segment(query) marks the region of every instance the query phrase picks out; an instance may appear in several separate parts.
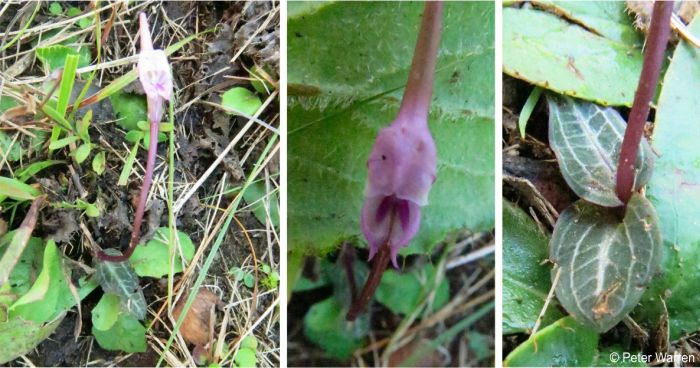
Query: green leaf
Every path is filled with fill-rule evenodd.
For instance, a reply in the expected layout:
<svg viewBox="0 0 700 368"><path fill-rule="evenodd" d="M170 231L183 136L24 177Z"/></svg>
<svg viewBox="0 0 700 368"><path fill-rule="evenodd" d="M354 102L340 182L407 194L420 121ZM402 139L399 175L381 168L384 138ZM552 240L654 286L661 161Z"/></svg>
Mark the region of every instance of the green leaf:
<svg viewBox="0 0 700 368"><path fill-rule="evenodd" d="M510 334L530 331L534 326L544 304L551 286L550 277L551 266L543 262L548 258L547 253L549 236L541 232L531 217L515 205L503 199L503 275L502 298L503 307L502 330L504 334ZM554 299L550 304L541 323L545 327L563 316L557 308L557 304Z"/></svg>
<svg viewBox="0 0 700 368"><path fill-rule="evenodd" d="M337 2L309 10L289 19L288 74L289 94L299 96L289 101L288 166L288 231L290 251L300 255L322 255L333 251L345 240L361 239L359 220L367 174L366 161L379 130L391 123L396 116L403 88L407 79L423 7L422 3L367 3L360 7L347 3ZM427 253L450 232L465 228L475 231L491 230L494 224L494 119L493 3L483 2L445 3L444 24L435 78L435 87L429 123L438 151L437 179L430 193L428 205L422 209L420 231L402 254Z"/></svg>
<svg viewBox="0 0 700 368"><path fill-rule="evenodd" d="M136 273L140 276L144 276L158 278L168 274L169 266L169 246L170 230L166 227L160 227L156 232L153 238L144 245L138 245L135 249L130 259ZM174 247L176 254L174 262L173 272L178 273L184 271L183 261L178 250L178 243L186 262L190 262L194 256L195 248L193 243L187 234L178 230L175 239L176 243Z"/></svg>
<svg viewBox="0 0 700 368"><path fill-rule="evenodd" d="M241 87L235 87L222 94L221 98L222 102L221 103L227 110L231 110L233 114L243 113L244 115L253 116L262 105L262 102L257 95L245 88Z"/></svg>
<svg viewBox="0 0 700 368"><path fill-rule="evenodd" d="M114 113L115 112L118 119L117 124L123 129L127 131L137 130L138 121L147 121L147 108L146 99L142 96L125 93L120 91L113 94L109 97Z"/></svg>
<svg viewBox="0 0 700 368"><path fill-rule="evenodd" d="M315 304L310 308L304 318L304 333L308 339L319 346L324 349L328 356L340 359L346 359L357 349L363 345L369 328L369 320L367 315L362 316L353 322L346 321L346 316L347 310L340 305L335 298L332 297Z"/></svg>
<svg viewBox="0 0 700 368"><path fill-rule="evenodd" d="M83 143L83 144L79 146L76 150L71 153L72 156L74 156L78 164L80 164L85 161L88 157L90 153L92 148L92 144L88 143Z"/></svg>
<svg viewBox="0 0 700 368"><path fill-rule="evenodd" d="M263 224L267 223L268 213L272 224L276 227L279 227L279 200L278 191L273 191L268 194L264 181L257 181L248 186L243 195L244 200L250 205L254 215Z"/></svg>
<svg viewBox="0 0 700 368"><path fill-rule="evenodd" d="M109 329L103 330L97 329L93 324L92 333L102 349L122 351L129 353L145 352L147 348L146 339L146 328L133 316L129 313L120 313L116 321Z"/></svg>
<svg viewBox="0 0 700 368"><path fill-rule="evenodd" d="M241 348L245 348L252 349L254 352L257 348L258 344L256 337L252 335L248 335L241 341L240 346Z"/></svg>
<svg viewBox="0 0 700 368"><path fill-rule="evenodd" d="M82 47L78 52L73 48L61 44L36 48L35 51L37 57L42 63L46 67L51 71L58 69L63 67L68 55L79 55L78 65L78 69L90 65L90 50L86 47Z"/></svg>
<svg viewBox="0 0 700 368"><path fill-rule="evenodd" d="M56 2L52 2L49 7L49 10L50 14L57 16L61 15L63 14L63 10L60 4Z"/></svg>
<svg viewBox="0 0 700 368"><path fill-rule="evenodd" d="M547 366L576 367L593 366L596 355L599 336L595 331L580 324L570 317L565 317L539 331L529 339L520 345L506 357L503 366L514 367L543 367Z"/></svg>
<svg viewBox="0 0 700 368"><path fill-rule="evenodd" d="M92 324L94 329L103 331L108 330L113 327L116 322L121 311L120 300L119 296L111 293L105 293L91 312Z"/></svg>
<svg viewBox="0 0 700 368"><path fill-rule="evenodd" d="M651 328L655 327L663 308L660 298L665 296L669 319L670 337L672 341L700 329L700 294L697 289L700 284L700 269L697 264L700 257L700 233L698 229L698 205L700 198L700 128L696 118L700 115L700 99L696 89L700 82L700 50L681 41L677 47L664 79L656 113L655 127L652 140L654 149L659 155L656 161L654 174L649 182L647 194L659 214L662 236L664 240L661 273L652 283L642 300L644 307L636 310L635 320L643 322ZM700 37L700 17L696 17L688 29L696 37Z"/></svg>
<svg viewBox="0 0 700 368"><path fill-rule="evenodd" d="M246 273L243 279L245 287L246 286L249 288L253 288L255 283L255 278L253 274L251 273Z"/></svg>
<svg viewBox="0 0 700 368"><path fill-rule="evenodd" d="M618 323L637 305L660 262L662 243L658 217L652 204L643 196L635 193L627 204L623 220L619 219L617 209L605 208L580 200L561 214L555 227L550 245L550 260L561 267L561 275L555 289L559 302L577 321L600 332L606 332ZM555 279L555 270L550 273Z"/></svg>
<svg viewBox="0 0 700 368"><path fill-rule="evenodd" d="M129 261L117 262L100 261L96 265L95 279L106 293L112 293L119 296L122 310L133 316L136 319L141 320L145 318L147 306L143 292L139 284L139 279ZM113 249L106 249L105 253L117 255L121 253Z"/></svg>
<svg viewBox="0 0 700 368"><path fill-rule="evenodd" d="M46 324L27 321L20 318L14 318L0 323L0 341L2 341L3 347L0 351L0 364L5 364L21 356L30 353L40 343L52 334L63 320L64 314L54 320Z"/></svg>
<svg viewBox="0 0 700 368"><path fill-rule="evenodd" d="M131 143L136 143L140 141L140 140L144 138L145 134L143 131L139 130L133 130L128 132L125 136L125 140Z"/></svg>
<svg viewBox="0 0 700 368"><path fill-rule="evenodd" d="M10 318L21 318L39 323L44 323L52 321L75 303L64 274L64 268L62 264L62 256L54 242L50 239L46 245L43 256L43 262L41 272L28 292L22 296L10 307L9 312Z"/></svg>
<svg viewBox="0 0 700 368"><path fill-rule="evenodd" d="M247 348L241 348L236 354L234 358L235 364L239 367L255 367L257 362L255 350Z"/></svg>
<svg viewBox="0 0 700 368"><path fill-rule="evenodd" d="M42 268L42 261L45 247L45 243L41 238L35 237L30 237L18 261L12 270L9 277L8 286L11 286L11 292L16 296L20 296L26 294L34 283ZM7 232L0 240L0 256L3 256L12 240L17 232L17 230Z"/></svg>
<svg viewBox="0 0 700 368"><path fill-rule="evenodd" d="M58 160L47 160L33 163L15 172L15 175L20 182L25 182L29 179L34 176L41 171L49 167L60 164L64 164L66 161Z"/></svg>
<svg viewBox="0 0 700 368"><path fill-rule="evenodd" d="M428 263L422 269L409 273L400 273L395 270L391 269L385 271L376 292L377 301L389 308L393 313L398 314L406 315L412 312L426 295L434 289L434 280L436 276L434 267ZM433 311L437 310L446 304L449 299L449 285L447 279L443 279L437 288L435 297L433 303Z"/></svg>
<svg viewBox="0 0 700 368"><path fill-rule="evenodd" d="M39 190L16 179L0 176L0 202L9 197L10 198L20 201L25 200L33 200L42 193Z"/></svg>
<svg viewBox="0 0 700 368"><path fill-rule="evenodd" d="M633 25L634 18L627 11L625 2L619 1L566 1L536 0L536 5L556 14L560 14L567 19L586 26L587 29L591 30L608 39L619 43L623 45L633 46L636 48L641 48L644 40L641 32L637 32Z"/></svg>
<svg viewBox="0 0 700 368"><path fill-rule="evenodd" d="M96 205L80 199L76 199L76 205L80 208L84 210L85 215L89 217L99 217L100 215L100 211Z"/></svg>
<svg viewBox="0 0 700 368"><path fill-rule="evenodd" d="M504 8L503 13L503 69L505 73L549 90L596 102L603 105L620 105L631 106L637 86L643 60L639 43L623 44L598 35L553 14L537 10L528 9Z"/></svg>
<svg viewBox="0 0 700 368"><path fill-rule="evenodd" d="M82 12L82 10L76 7L69 7L66 12L66 16L71 17L75 17L81 14Z"/></svg>
<svg viewBox="0 0 700 368"><path fill-rule="evenodd" d="M591 202L608 207L615 207L623 205L616 193L616 183L617 167L626 124L618 112L612 108L602 108L592 103L554 94L547 94L549 110L549 139L552 149L556 155L563 177L577 195ZM641 169L635 173L635 191L645 185L652 175L653 163L653 154L646 139L641 139L635 166Z"/></svg>
<svg viewBox="0 0 700 368"><path fill-rule="evenodd" d="M101 175L104 171L106 167L106 160L105 153L104 151L100 151L100 152L96 154L92 161L92 166L93 170L97 175Z"/></svg>
<svg viewBox="0 0 700 368"><path fill-rule="evenodd" d="M69 145L70 144L75 142L80 138L77 136L70 136L54 141L52 141L49 145L49 150L54 150L62 148Z"/></svg>

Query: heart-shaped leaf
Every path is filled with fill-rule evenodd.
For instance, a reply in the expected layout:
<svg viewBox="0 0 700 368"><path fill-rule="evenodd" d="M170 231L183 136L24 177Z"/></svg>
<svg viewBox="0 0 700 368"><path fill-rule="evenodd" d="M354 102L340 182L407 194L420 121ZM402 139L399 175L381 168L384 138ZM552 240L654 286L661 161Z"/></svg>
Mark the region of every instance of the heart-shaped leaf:
<svg viewBox="0 0 700 368"><path fill-rule="evenodd" d="M556 224L550 245L550 259L561 268L561 275L555 290L559 302L576 320L600 332L606 332L621 320L637 305L660 261L662 243L658 217L651 203L642 195L634 194L628 203L623 220L619 219L617 210L594 205L581 199L562 213ZM556 271L552 270L551 275L554 280Z"/></svg>
<svg viewBox="0 0 700 368"><path fill-rule="evenodd" d="M170 266L169 257L170 228L162 227L157 229L153 238L145 244L138 245L130 258L130 262L133 266L136 273L140 276L154 277L158 278L168 274ZM189 237L186 233L180 231L176 231L176 235L173 239L175 243L174 245L175 256L173 268L173 273L178 273L183 271L183 261L180 255L184 256L185 262L191 261L194 255L195 249L194 245Z"/></svg>
<svg viewBox="0 0 700 368"><path fill-rule="evenodd" d="M358 348L362 345L368 332L369 326L369 319L366 314L362 316L353 322L348 322L345 318L347 311L333 296L312 306L304 317L304 333L309 340L322 347L329 356L341 359L346 359Z"/></svg>
<svg viewBox="0 0 700 368"><path fill-rule="evenodd" d="M129 261L117 262L109 262L105 261L97 263L96 268L95 277L106 293L112 293L118 295L120 299L120 303L123 311L127 312L140 321L145 318L147 306L143 292L139 284L139 279ZM113 249L106 249L105 253L112 255L120 255L121 253Z"/></svg>
<svg viewBox="0 0 700 368"><path fill-rule="evenodd" d="M618 112L611 108L604 108L592 103L560 95L548 94L547 98L549 109L549 142L556 155L563 177L575 193L582 198L602 206L613 207L622 205L615 192L617 167L626 124ZM651 176L653 165L653 156L649 145L645 138L641 140L635 167L640 168L635 175L635 191L643 186Z"/></svg>

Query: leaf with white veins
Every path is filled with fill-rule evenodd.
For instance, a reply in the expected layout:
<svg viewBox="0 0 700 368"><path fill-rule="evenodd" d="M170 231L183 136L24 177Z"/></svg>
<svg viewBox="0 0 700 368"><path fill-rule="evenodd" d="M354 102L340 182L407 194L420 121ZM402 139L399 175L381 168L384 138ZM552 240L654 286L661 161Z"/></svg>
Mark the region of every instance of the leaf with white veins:
<svg viewBox="0 0 700 368"><path fill-rule="evenodd" d="M623 205L616 193L616 184L617 166L626 124L618 112L612 108L604 108L592 103L559 95L547 94L549 110L549 141L558 161L564 178L573 191L582 198L601 206L614 207ZM653 167L653 159L650 147L646 139L642 139L635 164L638 169L635 178L634 191L638 190L650 179Z"/></svg>
<svg viewBox="0 0 700 368"><path fill-rule="evenodd" d="M562 213L555 227L550 245L550 259L561 268L561 275L555 290L559 302L576 320L601 332L609 330L637 305L660 261L662 242L658 219L654 208L646 198L635 193L628 203L624 219L620 220L615 210L594 205L583 200L579 201ZM555 278L555 270L550 277Z"/></svg>
<svg viewBox="0 0 700 368"><path fill-rule="evenodd" d="M145 319L147 306L143 292L139 284L139 279L129 261L121 262L97 262L95 277L102 287L105 293L112 293L119 296L122 309L130 314L139 320ZM121 253L112 249L108 249L104 252L111 255L120 255Z"/></svg>

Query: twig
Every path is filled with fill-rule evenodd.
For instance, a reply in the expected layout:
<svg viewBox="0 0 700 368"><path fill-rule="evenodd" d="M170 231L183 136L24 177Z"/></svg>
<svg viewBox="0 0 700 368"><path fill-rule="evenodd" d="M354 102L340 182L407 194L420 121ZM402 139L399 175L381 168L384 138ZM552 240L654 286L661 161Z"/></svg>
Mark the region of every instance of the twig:
<svg viewBox="0 0 700 368"><path fill-rule="evenodd" d="M638 151L644 131L644 127L650 110L650 104L655 94L658 83L665 50L671 32L670 21L674 2L656 1L654 5L650 27L646 42L643 66L624 137L617 169L616 192L621 201L626 204L631 199L636 169L635 164Z"/></svg>
<svg viewBox="0 0 700 368"><path fill-rule="evenodd" d="M553 298L554 292L559 280L561 272L561 268L556 265L557 271L555 277L544 304L539 314L530 336L534 336L539 328L540 325L550 302Z"/></svg>
<svg viewBox="0 0 700 368"><path fill-rule="evenodd" d="M495 251L495 244L492 244L473 251L465 255L452 260L447 263L446 268L448 270L470 263L491 254Z"/></svg>

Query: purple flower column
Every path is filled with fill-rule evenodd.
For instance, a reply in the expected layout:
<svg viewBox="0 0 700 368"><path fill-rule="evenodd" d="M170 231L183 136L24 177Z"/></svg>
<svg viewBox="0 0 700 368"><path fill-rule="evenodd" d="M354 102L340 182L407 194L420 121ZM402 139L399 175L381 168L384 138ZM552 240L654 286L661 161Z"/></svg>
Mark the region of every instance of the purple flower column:
<svg viewBox="0 0 700 368"><path fill-rule="evenodd" d="M442 2L427 2L425 8L408 81L397 117L390 126L383 129L379 133L367 163L368 169L368 179L365 190L365 200L361 215L361 225L362 231L369 244L370 260L375 259L367 282L358 300L351 306L347 319L353 321L370 300L390 259L394 267L398 268L396 257L400 249L408 245L420 228L421 207L427 204L429 191L436 177L436 148L428 127L429 106L432 94L433 79L440 39Z"/></svg>

